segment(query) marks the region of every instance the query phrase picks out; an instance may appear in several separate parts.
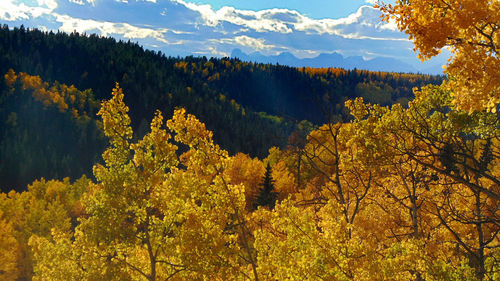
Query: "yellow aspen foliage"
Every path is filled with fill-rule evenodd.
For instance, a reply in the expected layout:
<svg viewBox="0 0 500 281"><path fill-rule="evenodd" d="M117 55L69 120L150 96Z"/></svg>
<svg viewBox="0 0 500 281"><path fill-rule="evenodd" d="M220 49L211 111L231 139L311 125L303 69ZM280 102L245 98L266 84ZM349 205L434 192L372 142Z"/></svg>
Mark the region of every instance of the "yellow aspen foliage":
<svg viewBox="0 0 500 281"><path fill-rule="evenodd" d="M436 231L435 238L436 241L443 241L441 247L451 249L455 248L455 250L447 252L443 251L437 254L454 258L453 255L458 253L462 256L467 257L470 266L475 268L477 275L480 279L493 280L493 276L495 272L494 268L499 266L498 260L493 263L491 267L487 267L487 259L491 259L495 257L500 240L498 236L499 228L494 222L498 220L498 201L489 198L480 192L473 190L463 185L452 186L444 184L434 188L434 207L431 211L440 223L441 227L440 231Z"/></svg>
<svg viewBox="0 0 500 281"><path fill-rule="evenodd" d="M23 86L23 90L29 89L33 90L33 96L36 100L40 101L47 107L53 104L58 108L60 112L65 112L68 108L68 106L64 99L64 92L58 92L55 87L49 88L49 84L47 82L43 82L39 76L33 76L20 72L19 75Z"/></svg>
<svg viewBox="0 0 500 281"><path fill-rule="evenodd" d="M369 197L370 205L368 212L377 215L373 216L361 216L359 226L366 231L366 236L383 242L386 246L403 239L425 237L429 236L429 231L439 224L436 220L429 218L429 199L432 195L429 191L429 183L433 177L432 171L394 148L394 143L412 143L413 139L410 133L404 138L395 138L389 131L395 127L390 125L383 127L382 122L388 114L389 109L375 105L364 104L362 99L357 99L346 103L355 119L348 128L351 132L348 143L361 149L361 154L357 156L366 168L376 172L372 173L373 181L373 189ZM398 105L392 108L396 111L402 106Z"/></svg>
<svg viewBox="0 0 500 281"><path fill-rule="evenodd" d="M381 157L377 147L367 136L373 134L374 124L362 130L356 123L338 123L336 124L327 124L312 132L308 136L308 141L303 152L308 164L317 175L311 179L310 184L305 184L308 188L302 192L304 198L316 193L317 203L324 203L328 200L336 200L344 210L343 214L347 222L353 223L358 215L366 206L366 199L373 185L374 177L380 167L374 160ZM368 120L372 123L376 121L376 117ZM367 112L361 115L366 116ZM315 200L311 198L307 201Z"/></svg>
<svg viewBox="0 0 500 281"><path fill-rule="evenodd" d="M339 76L347 74L347 71L343 69L339 68L317 68L307 67L303 67L298 69L300 71L309 74L311 77L315 75L330 75L334 77L339 77Z"/></svg>
<svg viewBox="0 0 500 281"><path fill-rule="evenodd" d="M15 237L14 230L11 222L4 218L2 211L0 211L0 279L5 280L16 280L19 275L19 260L21 254L19 244Z"/></svg>
<svg viewBox="0 0 500 281"><path fill-rule="evenodd" d="M378 151L385 151L382 158L376 160L385 172L375 179L376 186L370 198L371 202L380 208L377 214L382 214L382 218L374 220L384 226L379 228L379 240L386 236L385 245L389 245L402 239L421 238L426 244L426 256L444 261L451 266L459 266L464 260L468 260L468 265L474 269L476 277L480 280L491 280L498 263L491 267L486 266L488 260L492 260L499 244L498 209L499 190L498 173L499 150L498 141L499 136L498 121L495 114L484 112L471 113L453 109L451 93L443 87L429 86L415 92L416 97L407 108L395 104L391 109L367 105L363 106L361 99L349 104L356 119L353 127L364 128L374 133L364 135L366 142L374 144ZM362 224L377 226L374 222L361 218ZM370 124L371 118L376 122ZM377 207L369 206L376 211Z"/></svg>
<svg viewBox="0 0 500 281"><path fill-rule="evenodd" d="M71 235L53 229L52 232L53 243L52 239L35 235L32 236L29 241L29 245L33 248L34 258L37 262L34 271L34 276L32 280L36 281L49 280L82 280L83 274L82 269L76 261L79 254L78 249L72 248Z"/></svg>
<svg viewBox="0 0 500 281"><path fill-rule="evenodd" d="M69 86L55 82L52 84L45 82L38 76L33 76L23 72L16 74L14 70L10 69L4 76L6 83L13 93L16 86L15 84L17 80L23 91L30 91L34 99L42 103L45 108L53 107L57 108L60 112L65 112L70 111L75 119L83 119L88 121L89 118L86 114L85 110L94 109L98 108L98 103L93 97L91 90L80 91L73 85Z"/></svg>
<svg viewBox="0 0 500 281"><path fill-rule="evenodd" d="M18 77L13 69L9 69L9 70L4 76L5 81L7 85L8 86L12 88Z"/></svg>
<svg viewBox="0 0 500 281"><path fill-rule="evenodd" d="M258 252L259 270L261 280L359 280L359 274L362 267L362 260L366 257L361 250L361 244L359 240L349 236L350 227L343 218L342 209L337 203L331 200L317 213L313 207L297 207L291 200L285 200L275 206L272 212L260 208L257 212L262 212L261 216L266 217L268 221L255 231L255 247Z"/></svg>
<svg viewBox="0 0 500 281"><path fill-rule="evenodd" d="M63 182L54 180L46 181L44 179L38 180L28 186L28 191L21 193L17 193L12 191L8 194L0 194L0 210L3 214L3 218L7 224L6 229L11 229L11 235L15 240L14 245L18 245L16 251L18 256L16 269L18 278L22 280L29 280L32 278L34 265L33 252L28 242L31 236L43 237L50 237L53 230L66 232L71 230L76 223L77 219L83 212L79 201L81 196L85 190L89 180L84 177L74 183L72 185L66 177Z"/></svg>
<svg viewBox="0 0 500 281"><path fill-rule="evenodd" d="M346 123L326 124L311 132L299 154L272 148L264 162L240 153L233 156L213 142L213 135L202 122L182 109L175 110L172 118L166 121L160 111L156 112L150 124L150 131L141 139L135 140L123 92L117 84L110 100L103 102L99 115L110 144L103 154L103 163L94 165L95 183L84 178L72 184L66 179L62 181L36 181L23 193L0 194L0 277L39 280L309 280L478 281L498 279L499 241L500 132L496 115L485 111L471 113L454 108L452 93L443 86L429 86L415 92L416 98L405 107L397 104L390 108L367 104L361 98L346 103L354 119ZM250 210L264 175L264 163L271 163L275 190L279 193L275 208ZM71 87L55 86L67 93L74 93ZM38 80L30 77L29 83L36 84Z"/></svg>
<svg viewBox="0 0 500 281"><path fill-rule="evenodd" d="M294 175L289 171L284 161L280 161L273 166L272 171L272 178L274 181L274 188L277 193L278 191L277 197L278 201L283 200L294 194L298 191L296 187L296 179Z"/></svg>
<svg viewBox="0 0 500 281"><path fill-rule="evenodd" d="M409 239L401 242L395 243L389 248L384 258L380 260L378 266L379 270L377 275L371 280L398 281L416 280L439 281L437 280L456 281L462 280L465 281L475 281L477 280L473 269L466 265L462 264L454 267L440 259L436 259L426 253L426 249L422 240Z"/></svg>
<svg viewBox="0 0 500 281"><path fill-rule="evenodd" d="M499 66L500 31L498 27L500 20L500 0L397 0L395 5L387 4L382 4L381 9L385 14L385 21L395 20L399 29L406 32L414 43L419 57L424 60L436 55L445 47L449 48L453 55L445 69L450 79L445 85L453 90L454 104L459 108L470 112L483 110L496 111L497 105L500 101L500 71Z"/></svg>
<svg viewBox="0 0 500 281"><path fill-rule="evenodd" d="M247 154L239 153L234 156L230 158L226 172L230 179L230 183L236 185L241 184L245 186L245 190L246 206L249 211L252 208L258 195L259 191L261 187L260 185L265 171L265 167L263 162L256 158L250 158Z"/></svg>
<svg viewBox="0 0 500 281"><path fill-rule="evenodd" d="M37 264L35 277L40 279L63 280L73 279L82 280L233 280L257 279L255 255L247 223L245 204L245 187L242 183L232 184L227 170L231 160L228 153L212 142L212 133L198 120L183 109L175 110L173 118L164 123L162 113L157 111L151 123L150 132L133 144L128 108L123 102L123 91L117 86L113 91L113 99L103 102L99 115L103 118L104 130L110 141L110 146L103 154L104 163L93 167L97 182L89 185L82 201L85 212L74 232L54 232L50 239L34 237L31 242L36 251ZM177 145L182 146L185 152L178 156ZM58 268L59 261L64 267Z"/></svg>

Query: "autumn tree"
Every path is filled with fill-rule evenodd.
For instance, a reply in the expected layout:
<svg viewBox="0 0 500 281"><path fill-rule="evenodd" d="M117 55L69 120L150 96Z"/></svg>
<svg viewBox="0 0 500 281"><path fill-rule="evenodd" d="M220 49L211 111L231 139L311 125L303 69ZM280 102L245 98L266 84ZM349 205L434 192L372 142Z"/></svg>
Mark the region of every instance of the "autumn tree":
<svg viewBox="0 0 500 281"><path fill-rule="evenodd" d="M498 247L499 235L498 198L499 194L498 175L499 160L498 131L498 120L495 114L484 112L471 113L454 109L450 92L442 87L428 86L416 92L416 99L410 103L408 109L396 104L390 109L365 106L358 99L354 103L354 112L364 112L356 108L365 109L366 118L377 118L375 134L367 135L367 142L377 142L386 139L383 145L392 157L387 158L387 162L381 162L389 172L383 177L382 182L389 201L378 196L381 207L387 208L387 202L393 200L401 205L402 209L407 209L410 216L403 220L413 227L413 237L422 237L422 233L427 233L428 241L436 249L444 250L441 254L451 258L458 253L446 251L445 243L454 245L462 258L467 258L476 271L479 280L490 280L495 272L485 266L493 260ZM461 263L459 258L454 264Z"/></svg>
<svg viewBox="0 0 500 281"><path fill-rule="evenodd" d="M299 191L298 186L298 164L296 155L288 150L289 149L283 151L276 147L274 147L269 150L269 156L265 159L272 167L272 171L271 176L274 181L274 188L277 193L277 200L281 201L295 194ZM304 171L308 171L301 165L302 167L300 171L301 177L304 178Z"/></svg>
<svg viewBox="0 0 500 281"><path fill-rule="evenodd" d="M373 175L373 183L374 189L369 197L371 213L376 215L377 219L370 222L371 216L363 216L361 226L366 229L367 233L372 232L377 239L388 240L394 242L402 241L410 238L417 239L425 237L433 224L432 220L426 218L426 210L429 199L429 183L434 177L432 171L395 149L394 144L403 140L395 138L382 126L384 117L391 110L386 107L364 103L362 98L345 103L354 118L351 125L357 132L350 137L355 140L359 134L363 137L359 141L364 140L364 146L371 148L371 161L368 157L363 163L369 169L375 166L381 167ZM411 143L413 136L409 133L404 141ZM357 145L360 149L364 147Z"/></svg>
<svg viewBox="0 0 500 281"><path fill-rule="evenodd" d="M5 280L31 280L33 276L35 254L28 242L33 235L50 239L52 231L71 231L77 225L77 219L83 212L80 200L89 181L87 178L83 177L71 184L68 177L61 181L53 180L47 181L43 179L37 180L28 186L28 190L21 193L12 191L7 194L0 194L0 222L2 226L0 242L4 250L0 251L6 276Z"/></svg>
<svg viewBox="0 0 500 281"><path fill-rule="evenodd" d="M194 116L186 114L184 110L176 111L172 119L166 122L166 127L161 113L157 112L151 124L151 131L136 143L132 143L132 131L127 107L123 102L123 91L118 87L113 90L113 99L104 102L99 113L103 120L105 134L109 137L111 146L103 153L104 165L98 164L93 168L98 183L90 184L82 202L86 212L74 232L55 231L50 239L34 237L31 243L36 251L37 262L36 279L66 280L70 278L88 280L200 280L206 278L217 280L257 279L255 255L246 225L244 185L233 185L225 171L229 160L228 154L212 142L212 134ZM177 156L177 145L182 145L185 152Z"/></svg>
<svg viewBox="0 0 500 281"><path fill-rule="evenodd" d="M260 189L261 179L265 172L265 167L263 162L256 158L252 158L247 155L242 153L238 153L230 158L226 169L226 173L230 179L230 184L239 185L241 184L245 186L245 193L246 209L251 210L255 203Z"/></svg>
<svg viewBox="0 0 500 281"><path fill-rule="evenodd" d="M7 220L3 218L3 214L0 210L0 278L7 280L16 280L20 274L19 270L20 248L18 242L15 237L13 228L12 223Z"/></svg>
<svg viewBox="0 0 500 281"><path fill-rule="evenodd" d="M262 208L258 210L256 215L260 216L264 221L260 227L255 230L255 245L258 255L260 278L264 280L361 280L366 271L362 270L365 261L369 259L364 250L362 242L358 239L348 235L350 227L342 214L343 210L334 199L330 200L318 209L314 205L300 206L296 201L287 199L275 205L277 206L272 211Z"/></svg>
<svg viewBox="0 0 500 281"><path fill-rule="evenodd" d="M374 149L377 147L365 142L366 136L370 134L370 130L360 130L357 123L328 123L313 131L308 136L308 141L304 150L304 156L310 169L316 174L311 179L302 192L304 203L323 204L332 199L339 203L343 211L346 222L353 223L364 207L364 203L373 185L373 180L379 165L376 164L375 160L379 153Z"/></svg>
<svg viewBox="0 0 500 281"><path fill-rule="evenodd" d="M399 29L407 33L414 43L420 59L426 60L440 53L443 48L449 48L452 53L452 58L445 70L450 79L446 83L447 87L453 90L454 104L467 111L484 110L496 111L500 98L500 70L498 66L500 62L499 54L500 42L500 0L398 0L395 5L387 4L382 4L381 9L385 14L385 21L395 20Z"/></svg>
<svg viewBox="0 0 500 281"><path fill-rule="evenodd" d="M484 112L496 112L499 100L500 77L498 51L500 37L498 25L500 21L500 2L496 0L472 1L445 0L440 1L426 0L397 1L395 5L383 4L381 8L385 13L385 20L394 19L400 30L406 32L414 42L420 58L424 60L436 55L445 47L450 48L453 55L445 70L449 77L441 88L428 87L416 92L417 98L408 111L399 117L406 115L401 123L403 130L396 129L391 132L404 131L418 138L420 148L413 150L404 149L404 153L415 161L443 177L445 181L435 187L441 192L436 197L434 212L442 225L453 238L457 245L475 268L479 279L492 279L496 272L486 265L492 260L496 260L495 253L498 249L498 201L500 197L497 170L498 117ZM459 110L452 110L454 105Z"/></svg>

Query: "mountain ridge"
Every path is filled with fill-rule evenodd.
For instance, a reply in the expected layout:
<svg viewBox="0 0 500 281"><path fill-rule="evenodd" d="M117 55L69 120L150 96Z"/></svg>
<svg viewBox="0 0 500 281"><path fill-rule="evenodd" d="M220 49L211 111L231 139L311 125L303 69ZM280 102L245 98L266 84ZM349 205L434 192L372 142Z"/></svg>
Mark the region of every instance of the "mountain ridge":
<svg viewBox="0 0 500 281"><path fill-rule="evenodd" d="M443 71L442 66L438 65L427 66L421 68L417 68L409 64L393 58L387 57L376 57L366 60L361 56L351 56L345 57L341 54L336 52L330 53L323 53L311 58L299 58L288 52L282 52L276 55L266 56L259 52L254 52L249 54L245 53L240 49L236 48L231 53L231 57L245 61L261 63L278 64L296 67L328 68L329 67L341 68L350 70L355 69L360 69L372 71L408 73L419 73L435 75L442 75Z"/></svg>

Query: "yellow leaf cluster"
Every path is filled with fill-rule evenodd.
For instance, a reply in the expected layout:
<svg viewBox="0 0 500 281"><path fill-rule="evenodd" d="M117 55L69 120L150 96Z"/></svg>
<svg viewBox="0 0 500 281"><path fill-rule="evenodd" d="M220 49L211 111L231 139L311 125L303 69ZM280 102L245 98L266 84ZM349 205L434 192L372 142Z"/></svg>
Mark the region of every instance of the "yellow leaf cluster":
<svg viewBox="0 0 500 281"><path fill-rule="evenodd" d="M51 85L47 82L44 82L39 76L35 76L22 72L16 74L14 70L10 69L4 76L6 83L11 89L12 92L16 87L15 83L18 81L23 91L30 90L34 99L42 103L46 108L53 107L57 108L61 112L65 112L70 111L75 119L89 119L87 112L88 109L97 107L96 102L93 98L90 90L80 91L73 85L69 86L56 82Z"/></svg>
<svg viewBox="0 0 500 281"><path fill-rule="evenodd" d="M387 4L382 4L381 9L385 14L384 20L388 21L395 20L399 29L406 32L414 43L419 57L424 60L439 54L442 48L449 48L453 55L448 64L445 71L449 77L448 87L453 90L454 102L457 107L468 112L486 110L495 111L500 97L500 73L499 66L500 31L498 27L500 22L500 1L496 0L416 0L408 1L398 0L395 5Z"/></svg>

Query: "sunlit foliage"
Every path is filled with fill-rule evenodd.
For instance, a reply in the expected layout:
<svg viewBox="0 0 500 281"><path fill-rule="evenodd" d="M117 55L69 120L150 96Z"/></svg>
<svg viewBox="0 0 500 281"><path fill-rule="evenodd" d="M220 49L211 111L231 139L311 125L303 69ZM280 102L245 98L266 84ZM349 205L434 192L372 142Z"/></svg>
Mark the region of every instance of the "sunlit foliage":
<svg viewBox="0 0 500 281"><path fill-rule="evenodd" d="M406 32L415 45L415 49L422 60L428 59L440 53L442 48L448 47L452 53L452 57L446 68L446 73L450 76L447 84L453 91L454 103L460 108L468 111L472 111L485 109L495 111L500 100L500 70L498 66L500 62L499 56L500 40L500 0L397 0L395 5L387 4L382 5L382 9L386 14L385 20L395 20L399 29Z"/></svg>

